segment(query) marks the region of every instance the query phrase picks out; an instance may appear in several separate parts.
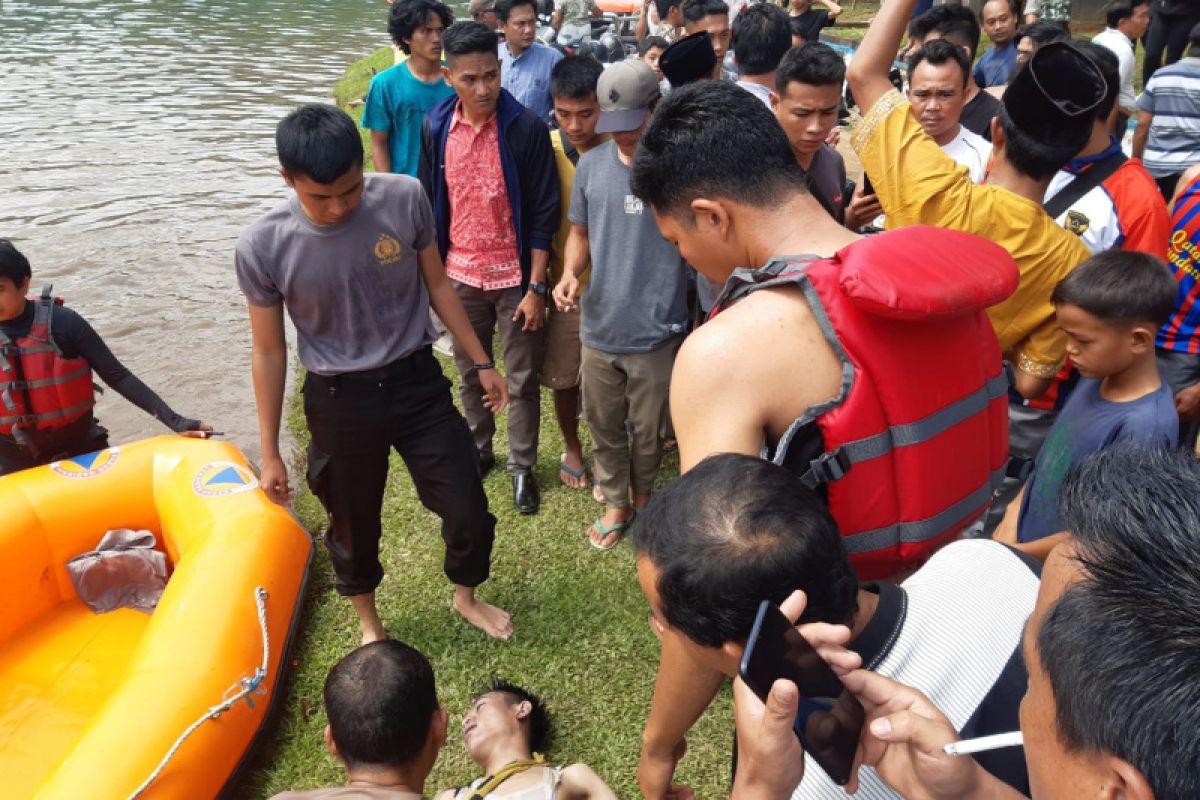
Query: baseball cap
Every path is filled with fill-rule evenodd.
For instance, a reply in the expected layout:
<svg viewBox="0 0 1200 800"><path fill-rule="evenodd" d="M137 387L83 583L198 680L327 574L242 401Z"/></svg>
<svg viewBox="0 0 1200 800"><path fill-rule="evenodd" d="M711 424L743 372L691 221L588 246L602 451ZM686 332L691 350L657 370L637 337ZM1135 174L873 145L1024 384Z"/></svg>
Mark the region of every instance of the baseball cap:
<svg viewBox="0 0 1200 800"><path fill-rule="evenodd" d="M653 68L636 58L627 58L606 68L598 80L597 95L601 112L596 128L597 133L625 132L640 128L650 107L660 95L658 80Z"/></svg>
<svg viewBox="0 0 1200 800"><path fill-rule="evenodd" d="M468 11L471 16L474 17L482 13L495 10L496 0L470 0Z"/></svg>

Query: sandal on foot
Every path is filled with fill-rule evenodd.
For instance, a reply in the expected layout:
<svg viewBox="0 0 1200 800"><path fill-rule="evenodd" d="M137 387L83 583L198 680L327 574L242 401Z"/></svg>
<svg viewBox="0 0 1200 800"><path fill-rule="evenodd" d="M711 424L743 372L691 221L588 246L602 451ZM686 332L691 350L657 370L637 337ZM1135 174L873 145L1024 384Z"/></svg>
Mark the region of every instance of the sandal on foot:
<svg viewBox="0 0 1200 800"><path fill-rule="evenodd" d="M613 549L619 542L632 523L632 518L623 522L619 522L607 527L603 525L602 518L597 518L592 527L600 537L602 541L614 533L618 536L609 545L598 544L589 534L587 538L592 547L601 550L607 551Z"/></svg>
<svg viewBox="0 0 1200 800"><path fill-rule="evenodd" d="M569 488L580 489L593 485L593 481L585 463L579 470L573 469L565 464L566 453L560 454L560 481ZM564 475L577 480L582 479L586 481L584 486L572 486L562 479Z"/></svg>

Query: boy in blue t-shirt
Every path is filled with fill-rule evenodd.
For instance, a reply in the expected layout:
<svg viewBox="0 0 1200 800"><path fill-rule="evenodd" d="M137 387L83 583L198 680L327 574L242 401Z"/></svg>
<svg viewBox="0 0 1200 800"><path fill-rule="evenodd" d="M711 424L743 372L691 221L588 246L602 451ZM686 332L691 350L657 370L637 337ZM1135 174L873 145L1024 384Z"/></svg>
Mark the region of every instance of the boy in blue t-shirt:
<svg viewBox="0 0 1200 800"><path fill-rule="evenodd" d="M1059 488L1070 467L1094 452L1118 442L1138 446L1172 448L1178 444L1178 420L1170 387L1160 377L1155 357L1154 341L1157 332L1173 311L1176 286L1169 270L1159 258L1140 252L1112 250L1091 257L1058 283L1051 296L1059 325L1068 336L1067 353L1082 377L1054 424L1036 460L1029 481L1008 510L994 537L1043 560L1065 535L1058 514Z"/></svg>
<svg viewBox="0 0 1200 800"><path fill-rule="evenodd" d="M453 16L447 6L436 0L396 0L390 9L388 29L395 43L407 56L403 61L377 75L371 80L361 121L362 127L370 130L372 156L376 172L391 172L417 176L422 124L429 109L454 93L443 78L441 59L443 29L453 24Z"/></svg>

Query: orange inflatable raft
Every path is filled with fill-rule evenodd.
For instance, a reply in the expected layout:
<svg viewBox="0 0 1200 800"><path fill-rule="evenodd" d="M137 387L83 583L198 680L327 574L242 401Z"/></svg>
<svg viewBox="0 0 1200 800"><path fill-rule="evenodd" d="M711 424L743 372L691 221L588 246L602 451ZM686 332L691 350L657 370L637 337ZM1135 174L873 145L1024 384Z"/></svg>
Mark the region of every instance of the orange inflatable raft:
<svg viewBox="0 0 1200 800"><path fill-rule="evenodd" d="M232 444L168 436L110 449L0 478L0 774L4 798L194 798L212 798L222 791L244 759L281 689L279 677L299 615L313 549L311 538L286 511L267 500L242 454ZM97 615L79 599L64 564L75 556L94 549L106 530L121 528L151 530L173 570L153 615L126 608Z"/></svg>
<svg viewBox="0 0 1200 800"><path fill-rule="evenodd" d="M597 0L596 4L599 9L604 12L620 14L639 14L642 4L637 0Z"/></svg>

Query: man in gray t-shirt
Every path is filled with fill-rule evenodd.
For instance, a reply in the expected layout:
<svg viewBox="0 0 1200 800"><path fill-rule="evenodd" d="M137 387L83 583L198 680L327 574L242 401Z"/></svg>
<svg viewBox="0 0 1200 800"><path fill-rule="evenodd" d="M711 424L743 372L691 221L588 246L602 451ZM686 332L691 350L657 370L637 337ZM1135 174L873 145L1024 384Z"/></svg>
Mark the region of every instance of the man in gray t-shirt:
<svg viewBox="0 0 1200 800"><path fill-rule="evenodd" d="M630 167L642 131L659 96L656 74L647 64L634 60L611 65L600 77L597 92L602 112L596 131L612 133L612 141L591 150L580 159L575 176L569 218L571 230L566 246L563 275L553 295L559 311L573 310L579 291L578 275L591 263L591 278L582 303L581 339L582 347L581 385L585 418L592 433L594 470L607 510L587 532L592 545L603 550L615 546L632 519L630 489L635 507L645 507L663 456L660 435L666 415L671 368L686 328L686 268L677 250L661 236L650 210L630 190ZM628 443L626 420L633 426L633 442Z"/></svg>
<svg viewBox="0 0 1200 800"><path fill-rule="evenodd" d="M311 436L307 474L309 486L330 514L326 536L339 593L349 598L358 615L364 643L388 637L376 610L375 591L384 576L379 554L381 504L388 473L389 450L395 448L407 465L422 502L442 519L446 574L455 585L454 607L467 621L494 637L507 639L513 630L509 614L475 598L475 587L488 578L495 523L484 494L477 453L465 421L454 407L449 384L431 351L430 304L464 351L472 358L491 407L498 412L507 402L507 383L488 360L439 259L431 208L418 181L405 175L363 174L361 139L349 116L330 106L312 105L298 108L278 124L277 145L283 176L296 195L245 229L236 246L235 260L238 282L248 302L253 339L253 375L263 459L260 483L272 501L287 506L291 494L278 440L288 356L283 324L284 307L297 329L300 360L308 372L303 389L305 418Z"/></svg>

